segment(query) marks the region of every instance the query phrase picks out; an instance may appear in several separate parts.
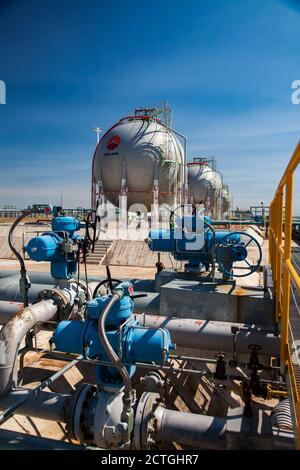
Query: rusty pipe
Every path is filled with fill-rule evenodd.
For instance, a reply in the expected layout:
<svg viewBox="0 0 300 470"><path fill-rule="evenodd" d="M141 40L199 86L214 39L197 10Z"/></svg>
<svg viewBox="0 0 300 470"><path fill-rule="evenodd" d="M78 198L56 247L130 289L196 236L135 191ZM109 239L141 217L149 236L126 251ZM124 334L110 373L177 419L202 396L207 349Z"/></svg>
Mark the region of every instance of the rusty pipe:
<svg viewBox="0 0 300 470"><path fill-rule="evenodd" d="M19 347L23 339L30 330L34 327L36 323L54 319L57 312L57 306L53 300L44 300L23 309L18 312L9 319L3 327L0 333L0 397L9 391L15 386L17 381L15 365Z"/></svg>

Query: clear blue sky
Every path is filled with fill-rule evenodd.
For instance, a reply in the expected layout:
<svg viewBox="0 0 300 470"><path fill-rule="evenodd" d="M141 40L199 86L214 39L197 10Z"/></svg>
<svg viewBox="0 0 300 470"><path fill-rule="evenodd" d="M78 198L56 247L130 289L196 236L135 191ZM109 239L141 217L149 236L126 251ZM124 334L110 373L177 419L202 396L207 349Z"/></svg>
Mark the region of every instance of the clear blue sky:
<svg viewBox="0 0 300 470"><path fill-rule="evenodd" d="M65 206L89 206L91 161L95 143L94 126L98 125L105 129L137 106L152 106L167 98L173 110L174 126L188 137L189 158L198 155L214 155L233 193L235 204L243 207L269 201L300 135L300 107L291 103L291 83L300 78L300 2L295 0L153 0L147 2L132 0L0 0L0 79L7 83L7 105L0 105L0 205L15 204L20 207L33 202L59 203L62 191Z"/></svg>

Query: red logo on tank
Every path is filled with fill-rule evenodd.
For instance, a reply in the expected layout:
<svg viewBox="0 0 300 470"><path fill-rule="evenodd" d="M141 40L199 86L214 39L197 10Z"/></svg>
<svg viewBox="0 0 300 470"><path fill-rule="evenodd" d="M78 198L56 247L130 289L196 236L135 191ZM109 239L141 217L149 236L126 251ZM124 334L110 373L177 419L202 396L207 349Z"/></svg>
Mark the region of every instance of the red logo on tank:
<svg viewBox="0 0 300 470"><path fill-rule="evenodd" d="M109 150L113 150L117 148L119 145L121 141L120 137L117 135L113 136L112 136L107 143L107 147Z"/></svg>

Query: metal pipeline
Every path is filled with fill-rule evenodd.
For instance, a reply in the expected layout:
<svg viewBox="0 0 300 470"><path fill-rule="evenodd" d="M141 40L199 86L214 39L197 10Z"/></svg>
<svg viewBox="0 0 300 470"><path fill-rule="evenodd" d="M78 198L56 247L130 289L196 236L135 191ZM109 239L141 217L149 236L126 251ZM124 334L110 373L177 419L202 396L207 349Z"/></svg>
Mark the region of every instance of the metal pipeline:
<svg viewBox="0 0 300 470"><path fill-rule="evenodd" d="M98 449L80 445L76 444L72 444L64 441L30 435L4 429L0 429L0 449L3 450L51 450L69 450L73 451L80 450L86 451L87 450L98 450Z"/></svg>
<svg viewBox="0 0 300 470"><path fill-rule="evenodd" d="M170 442L175 442L187 445L195 446L207 449L221 449L225 448L226 419L169 410L159 406L155 410L154 418L155 420L154 433L153 437L155 441ZM74 406L74 401L71 395L65 394L58 394L51 392L39 392L34 399L26 400L32 391L19 389L11 392L0 400L0 410L14 406L16 401L25 400L25 403L16 411L20 415L43 419L55 422L67 423Z"/></svg>
<svg viewBox="0 0 300 470"><path fill-rule="evenodd" d="M160 305L160 295L159 293L147 292L147 297L143 297L135 299L134 300L134 312L138 314L140 314L144 313L150 315L159 315Z"/></svg>
<svg viewBox="0 0 300 470"><path fill-rule="evenodd" d="M19 275L13 275L15 276L6 277L0 280L0 299L3 300L12 301L23 302L23 297L20 291L19 279ZM28 292L28 299L29 303L33 303L36 299L38 293L42 290L53 287L53 278L51 284L32 284Z"/></svg>
<svg viewBox="0 0 300 470"><path fill-rule="evenodd" d="M23 303L8 301L0 301L0 325L2 325L6 323L12 316L23 308L24 308Z"/></svg>
<svg viewBox="0 0 300 470"><path fill-rule="evenodd" d="M153 440L163 442L175 442L207 449L225 449L226 418L220 418L166 409L159 405L155 410L152 418ZM51 392L39 392L34 399L30 395L33 390L25 390L19 389L11 392L0 400L0 409L2 410L6 408L13 407L15 403L22 400L26 402L16 411L20 415L43 419L55 422L66 423L68 422L77 404L72 396L67 394L58 394Z"/></svg>
<svg viewBox="0 0 300 470"><path fill-rule="evenodd" d="M142 313L157 314L159 311L159 294L154 292L155 287L155 283L153 280L133 279L124 279L124 281L129 281L133 284L134 290L143 293L147 293L147 297L138 299L135 300L135 311L138 313ZM0 300L7 301L22 302L22 296L20 292L19 277L18 271L2 270L0 272ZM29 303L34 303L36 300L38 295L41 291L53 288L54 281L50 274L36 271L29 271L28 273L30 278L31 286L28 292L28 297ZM89 287L96 286L100 281L105 279L104 275L99 277L89 277ZM85 281L85 277L81 275L80 279ZM1 315L0 317L0 325L1 323Z"/></svg>
<svg viewBox="0 0 300 470"><path fill-rule="evenodd" d="M28 274L30 278L31 283L34 284L44 284L53 285L53 278L49 272L38 271L34 271L28 270ZM0 270L0 280L4 279L5 278L9 278L14 277L19 275L19 271L15 270ZM107 278L104 276L96 276L98 277L89 276L89 280L96 282L98 282L101 280ZM80 280L85 280L85 275L80 275Z"/></svg>
<svg viewBox="0 0 300 470"><path fill-rule="evenodd" d="M176 442L182 444L189 445L206 449L226 449L226 443L225 437L226 429L226 419L215 417L165 409L159 405L155 412L155 424L153 437L155 441L166 442Z"/></svg>
<svg viewBox="0 0 300 470"><path fill-rule="evenodd" d="M50 273L46 272L38 271L30 271L28 270L27 272L30 278L31 284L46 284L53 285L53 278ZM0 278L1 282L3 278L12 278L18 276L19 272L15 270L0 270Z"/></svg>
<svg viewBox="0 0 300 470"><path fill-rule="evenodd" d="M189 319L185 319L155 315L141 315L137 314L135 318L143 325L152 328L167 328L170 333L172 341L177 344L177 347L183 347L198 350L221 351L229 353L233 352L249 354L249 345L254 344L258 344L263 348L260 352L261 356L271 357L272 356L279 357L280 351L280 338L274 335L271 328L264 327L256 325L251 325L204 320Z"/></svg>
<svg viewBox="0 0 300 470"><path fill-rule="evenodd" d="M19 415L34 417L52 421L65 423L67 418L68 409L71 402L71 395L65 394L59 394L51 392L46 392L42 391L34 395L30 389L17 389L8 393L0 399L0 408L1 412L7 409L14 407L16 403L23 401L24 403L17 409L16 413Z"/></svg>
<svg viewBox="0 0 300 470"><path fill-rule="evenodd" d="M97 449L88 447L77 444L72 444L68 442L42 437L36 436L31 436L31 435L13 431L9 431L6 429L0 429L0 450L73 450L99 450Z"/></svg>
<svg viewBox="0 0 300 470"><path fill-rule="evenodd" d="M79 355L76 359L67 364L62 368L56 372L47 379L40 383L39 385L32 389L30 389L28 395L17 400L10 406L3 411L0 415L0 424L6 421L21 407L29 400L35 398L43 390L48 387L66 372L79 362L83 357Z"/></svg>
<svg viewBox="0 0 300 470"><path fill-rule="evenodd" d="M36 323L54 319L57 312L57 306L53 300L43 300L24 309L15 314L3 327L0 333L0 396L10 391L17 381L15 374L15 365L19 347L21 342L27 333L33 328Z"/></svg>

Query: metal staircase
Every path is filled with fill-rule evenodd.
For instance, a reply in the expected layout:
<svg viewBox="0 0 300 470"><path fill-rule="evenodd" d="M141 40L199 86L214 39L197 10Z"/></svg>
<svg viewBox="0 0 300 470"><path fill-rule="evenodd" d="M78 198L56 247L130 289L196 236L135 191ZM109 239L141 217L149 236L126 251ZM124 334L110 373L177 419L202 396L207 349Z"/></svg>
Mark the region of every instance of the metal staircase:
<svg viewBox="0 0 300 470"><path fill-rule="evenodd" d="M102 264L105 260L106 256L109 252L112 246L113 242L114 241L108 240L98 240L95 245L94 252L89 253L87 257L87 264L95 264L93 265Z"/></svg>

